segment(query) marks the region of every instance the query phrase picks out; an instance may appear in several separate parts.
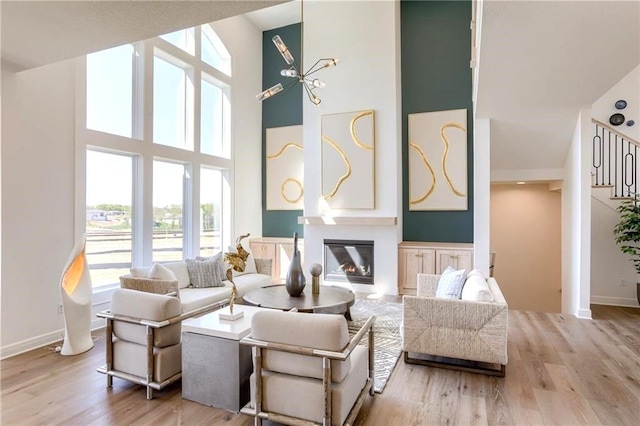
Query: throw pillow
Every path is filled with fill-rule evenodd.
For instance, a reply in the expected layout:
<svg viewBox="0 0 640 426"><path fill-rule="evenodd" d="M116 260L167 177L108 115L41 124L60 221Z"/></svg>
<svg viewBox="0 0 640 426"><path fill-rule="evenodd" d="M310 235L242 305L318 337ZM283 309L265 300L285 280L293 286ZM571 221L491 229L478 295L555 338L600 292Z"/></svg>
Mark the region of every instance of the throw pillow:
<svg viewBox="0 0 640 426"><path fill-rule="evenodd" d="M481 274L474 274L467 279L462 290L461 299L469 301L492 302L494 301L493 295L490 291L486 281Z"/></svg>
<svg viewBox="0 0 640 426"><path fill-rule="evenodd" d="M210 260L215 261L218 265L220 271L220 275L222 276L224 281L226 278L226 271L229 265L225 264L224 261L223 252L218 252L218 253L210 257L196 257L196 260Z"/></svg>
<svg viewBox="0 0 640 426"><path fill-rule="evenodd" d="M224 286L223 282L223 278L220 274L220 270L216 261L210 260L206 260L202 261L194 259L185 259L192 287L196 288L219 287Z"/></svg>
<svg viewBox="0 0 640 426"><path fill-rule="evenodd" d="M130 273L132 277L141 278L147 278L150 270L150 267L132 267L134 268L130 268Z"/></svg>
<svg viewBox="0 0 640 426"><path fill-rule="evenodd" d="M440 277L436 291L436 297L438 298L459 299L461 295L466 276L466 272L464 269L460 270L456 270L449 266Z"/></svg>
<svg viewBox="0 0 640 426"><path fill-rule="evenodd" d="M160 264L156 262L151 267L147 276L148 278L165 280L166 281L172 281L177 280L176 275L172 271Z"/></svg>

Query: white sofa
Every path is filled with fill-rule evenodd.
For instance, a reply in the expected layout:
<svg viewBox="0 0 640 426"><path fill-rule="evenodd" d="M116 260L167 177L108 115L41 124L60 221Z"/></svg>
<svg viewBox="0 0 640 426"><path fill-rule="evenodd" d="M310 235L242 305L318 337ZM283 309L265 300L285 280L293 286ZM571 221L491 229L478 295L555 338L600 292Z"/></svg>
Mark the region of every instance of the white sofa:
<svg viewBox="0 0 640 426"><path fill-rule="evenodd" d="M435 297L440 275L418 274L417 281L418 287L417 296L403 296L403 349L405 362L476 372L504 377L507 360L508 306L495 279L491 277L485 280L494 301L480 301L439 298ZM410 356L409 353L430 355L428 359ZM458 363L457 360L476 361L472 366ZM498 369L477 363L499 364ZM433 356L448 358L434 360Z"/></svg>
<svg viewBox="0 0 640 426"><path fill-rule="evenodd" d="M136 277L129 274L120 277L121 287L124 288L163 294L167 294L175 292L180 300L183 314L194 312L202 312L215 309L226 303L230 297L232 287L230 281L224 281L224 287L191 288L189 275L185 261L180 261L161 264L173 272L177 280L167 280ZM257 273L247 273L235 276L234 281L237 291L237 301L241 301L245 293L253 289L271 285L271 259L255 259Z"/></svg>

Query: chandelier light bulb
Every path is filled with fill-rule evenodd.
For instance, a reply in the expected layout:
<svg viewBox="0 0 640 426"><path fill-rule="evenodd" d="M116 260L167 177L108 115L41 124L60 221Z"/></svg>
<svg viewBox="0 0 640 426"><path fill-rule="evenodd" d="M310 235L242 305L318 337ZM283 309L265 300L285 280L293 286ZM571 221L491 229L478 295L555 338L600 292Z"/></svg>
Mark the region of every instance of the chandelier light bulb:
<svg viewBox="0 0 640 426"><path fill-rule="evenodd" d="M293 68L289 69L284 69L280 71L281 76L287 77L291 77L295 78L299 77L297 70Z"/></svg>
<svg viewBox="0 0 640 426"><path fill-rule="evenodd" d="M339 60L338 58L332 58L328 60L326 64L325 62L324 68L335 66L338 64Z"/></svg>
<svg viewBox="0 0 640 426"><path fill-rule="evenodd" d="M283 87L281 83L279 83L262 92L256 96L256 97L258 101L262 101L278 93L283 90Z"/></svg>
<svg viewBox="0 0 640 426"><path fill-rule="evenodd" d="M324 82L323 82L318 79L313 79L313 80L305 78L305 80L304 80L307 85L314 88L323 88L326 86Z"/></svg>
<svg viewBox="0 0 640 426"><path fill-rule="evenodd" d="M288 65L292 65L294 63L294 59L288 48L282 40L279 35L275 35L272 39L273 42L283 57L285 61Z"/></svg>

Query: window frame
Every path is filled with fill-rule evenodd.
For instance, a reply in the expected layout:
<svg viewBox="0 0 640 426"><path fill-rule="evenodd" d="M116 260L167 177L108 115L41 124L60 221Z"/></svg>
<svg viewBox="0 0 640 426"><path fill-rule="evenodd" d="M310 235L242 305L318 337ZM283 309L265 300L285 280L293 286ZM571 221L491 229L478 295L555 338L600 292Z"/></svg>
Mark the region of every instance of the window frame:
<svg viewBox="0 0 640 426"><path fill-rule="evenodd" d="M195 51L193 55L159 37L130 44L134 47L133 62L132 137L128 138L86 128L86 56L78 58L76 64L76 128L75 231L77 236L85 235L86 201L86 153L87 149L131 155L134 160L132 199L132 267L151 266L153 257L153 162L157 160L184 164L186 169L183 194L183 258L194 257L200 252L200 240L199 206L200 200L200 171L202 167L222 170L228 188L223 195L221 241L223 249L230 243L230 231L233 226L231 212L232 201L230 179L233 172L232 146L233 142L230 125L232 78L201 60L201 27L194 27ZM187 101L192 115L185 125L191 126L192 150L153 143L153 61L158 51L170 59L170 63L182 64L188 67L192 84L192 96ZM200 153L201 103L201 81L205 74L208 81L222 88L228 105L223 111L224 134L228 145L228 156L218 156ZM108 285L92 288L95 295L118 288L119 282ZM234 58L231 54L231 67Z"/></svg>

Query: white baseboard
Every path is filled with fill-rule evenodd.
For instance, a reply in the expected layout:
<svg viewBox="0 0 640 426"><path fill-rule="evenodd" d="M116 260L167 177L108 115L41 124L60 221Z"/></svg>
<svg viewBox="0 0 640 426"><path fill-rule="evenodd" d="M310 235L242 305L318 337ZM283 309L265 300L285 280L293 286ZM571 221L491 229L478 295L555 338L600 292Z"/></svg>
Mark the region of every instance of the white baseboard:
<svg viewBox="0 0 640 426"><path fill-rule="evenodd" d="M612 306L635 307L639 307L637 299L629 298L612 297L604 296L591 296L591 304L606 305Z"/></svg>
<svg viewBox="0 0 640 426"><path fill-rule="evenodd" d="M577 318L584 319L592 319L592 314L590 309L578 309L577 313L575 314Z"/></svg>
<svg viewBox="0 0 640 426"><path fill-rule="evenodd" d="M2 360L35 349L59 342L61 343L64 337L64 328L41 335L4 346L0 350L0 360ZM92 321L91 326L92 331L100 329L105 327L105 320L101 318L98 318Z"/></svg>

